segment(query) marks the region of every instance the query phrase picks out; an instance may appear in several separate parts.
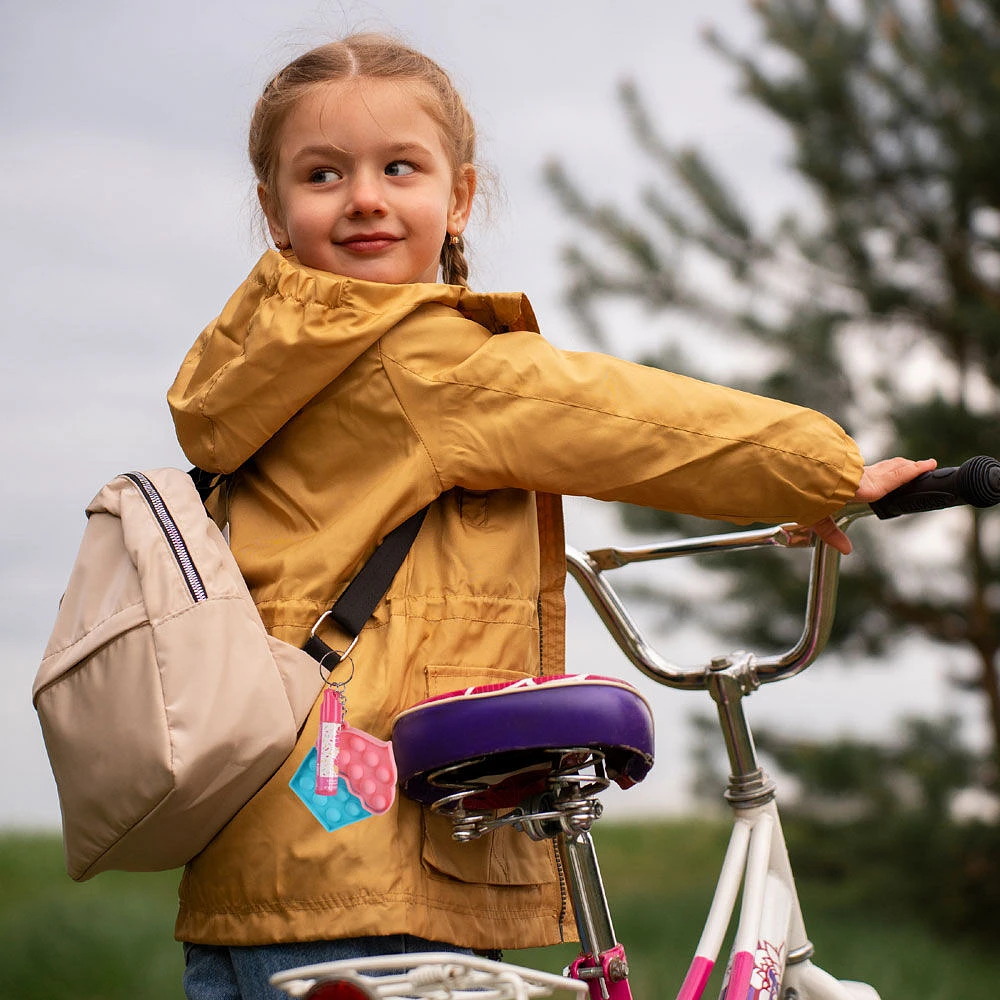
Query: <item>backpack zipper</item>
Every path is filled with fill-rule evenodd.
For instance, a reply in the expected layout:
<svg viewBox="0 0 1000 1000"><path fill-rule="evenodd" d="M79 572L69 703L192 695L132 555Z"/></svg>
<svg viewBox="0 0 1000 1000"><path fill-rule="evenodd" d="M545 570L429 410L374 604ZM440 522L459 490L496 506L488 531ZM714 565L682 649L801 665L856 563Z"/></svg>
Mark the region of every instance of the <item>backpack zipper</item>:
<svg viewBox="0 0 1000 1000"><path fill-rule="evenodd" d="M143 473L131 472L123 475L137 487L149 506L164 535L194 602L208 600L207 592L181 533L162 497L151 481Z"/></svg>

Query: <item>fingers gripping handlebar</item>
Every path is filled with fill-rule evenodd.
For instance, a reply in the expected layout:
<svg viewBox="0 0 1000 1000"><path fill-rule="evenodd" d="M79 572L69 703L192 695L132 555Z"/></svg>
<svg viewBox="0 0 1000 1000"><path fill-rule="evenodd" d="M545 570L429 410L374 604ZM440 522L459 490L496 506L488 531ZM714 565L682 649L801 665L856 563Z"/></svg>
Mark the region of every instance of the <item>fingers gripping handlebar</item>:
<svg viewBox="0 0 1000 1000"><path fill-rule="evenodd" d="M797 525L781 525L755 530L676 540L648 547L596 549L586 553L567 547L567 567L625 655L646 675L667 686L685 689L706 688L708 675L719 666L718 661L695 667L679 667L664 659L647 640L604 575L606 571L633 563L699 554L767 547L813 547L802 635L792 648L779 655L752 657L755 681L762 684L797 674L816 659L828 639L835 609L840 553ZM857 519L875 513L880 519L962 505L984 508L1000 504L1000 462L988 456L976 456L956 468L944 468L925 473L872 504L852 503L835 516L839 526L844 530Z"/></svg>
<svg viewBox="0 0 1000 1000"><path fill-rule="evenodd" d="M988 456L979 456L969 459L958 468L940 468L923 474L870 504L872 511L881 519L893 518L899 515L940 509L964 504L979 508L986 508L1000 503L1000 462Z"/></svg>

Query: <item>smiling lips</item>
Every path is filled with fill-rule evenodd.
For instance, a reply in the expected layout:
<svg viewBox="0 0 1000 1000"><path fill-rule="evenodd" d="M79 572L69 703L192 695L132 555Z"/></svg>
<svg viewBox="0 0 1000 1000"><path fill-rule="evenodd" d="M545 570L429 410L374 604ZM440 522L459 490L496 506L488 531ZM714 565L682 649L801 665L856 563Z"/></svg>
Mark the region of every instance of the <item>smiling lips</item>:
<svg viewBox="0 0 1000 1000"><path fill-rule="evenodd" d="M375 253L386 249L402 238L389 233L376 232L371 234L356 234L336 243L343 248L358 253Z"/></svg>

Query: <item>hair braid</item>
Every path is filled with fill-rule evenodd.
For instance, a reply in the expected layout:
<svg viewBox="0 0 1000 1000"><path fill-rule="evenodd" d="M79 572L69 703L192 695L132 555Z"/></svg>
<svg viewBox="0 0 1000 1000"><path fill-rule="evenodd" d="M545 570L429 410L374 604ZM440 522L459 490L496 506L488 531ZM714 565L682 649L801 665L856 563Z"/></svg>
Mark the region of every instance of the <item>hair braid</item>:
<svg viewBox="0 0 1000 1000"><path fill-rule="evenodd" d="M460 235L453 238L451 235L447 235L443 244L440 257L442 276L442 282L446 284L455 284L468 287L468 278L469 268L465 253L464 237Z"/></svg>

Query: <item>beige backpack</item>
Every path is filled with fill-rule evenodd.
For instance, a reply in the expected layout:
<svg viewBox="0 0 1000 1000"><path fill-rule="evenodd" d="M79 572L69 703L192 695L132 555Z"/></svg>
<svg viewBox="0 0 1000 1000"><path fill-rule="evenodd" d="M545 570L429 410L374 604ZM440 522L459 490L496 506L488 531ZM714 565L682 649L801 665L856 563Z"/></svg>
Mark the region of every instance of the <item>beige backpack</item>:
<svg viewBox="0 0 1000 1000"><path fill-rule="evenodd" d="M32 691L59 794L68 874L79 882L107 869L152 871L180 866L196 854L286 760L323 682L314 657L267 634L226 541L206 510L189 473L170 468L119 476L106 485L87 508L88 519L81 547Z"/></svg>

